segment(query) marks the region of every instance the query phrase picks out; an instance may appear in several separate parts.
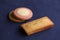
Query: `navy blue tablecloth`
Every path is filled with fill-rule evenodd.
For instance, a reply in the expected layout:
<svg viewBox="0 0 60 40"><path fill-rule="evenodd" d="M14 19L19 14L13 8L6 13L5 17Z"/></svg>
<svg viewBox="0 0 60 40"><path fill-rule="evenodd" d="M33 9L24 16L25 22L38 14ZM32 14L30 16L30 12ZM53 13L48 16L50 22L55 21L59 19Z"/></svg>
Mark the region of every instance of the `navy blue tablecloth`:
<svg viewBox="0 0 60 40"><path fill-rule="evenodd" d="M0 0L0 40L60 40L60 0ZM34 20L35 19L45 16L48 16L54 23L55 24L51 29L40 32L37 33L30 36L27 36L23 30L20 25L22 24L22 22L20 23L15 23L9 20L7 15L8 15L10 11L16 9L14 8L18 8L19 7L25 7L30 8L33 12L34 15L33 15L32 19L29 20L24 22L23 23Z"/></svg>

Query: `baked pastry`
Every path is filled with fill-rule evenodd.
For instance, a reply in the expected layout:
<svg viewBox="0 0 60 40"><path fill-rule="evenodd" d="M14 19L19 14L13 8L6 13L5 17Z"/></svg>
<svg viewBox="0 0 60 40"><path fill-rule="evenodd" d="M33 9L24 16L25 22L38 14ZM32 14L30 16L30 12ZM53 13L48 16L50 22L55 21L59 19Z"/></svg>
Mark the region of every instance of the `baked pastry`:
<svg viewBox="0 0 60 40"><path fill-rule="evenodd" d="M46 15L45 17L44 17L34 20L33 21L22 24L21 26L25 31L27 34L28 35L30 35L41 31L46 30L52 27L54 24Z"/></svg>
<svg viewBox="0 0 60 40"><path fill-rule="evenodd" d="M9 13L9 19L15 22L21 22L32 18L33 14L31 10L27 8L23 7L19 8L17 8Z"/></svg>

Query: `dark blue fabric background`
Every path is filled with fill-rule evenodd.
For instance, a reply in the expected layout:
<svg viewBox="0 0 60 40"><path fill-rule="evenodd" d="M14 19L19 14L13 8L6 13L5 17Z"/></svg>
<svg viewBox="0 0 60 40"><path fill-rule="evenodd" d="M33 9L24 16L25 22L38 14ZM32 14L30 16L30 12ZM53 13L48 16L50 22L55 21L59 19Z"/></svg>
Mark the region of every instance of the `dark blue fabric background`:
<svg viewBox="0 0 60 40"><path fill-rule="evenodd" d="M60 0L0 0L0 40L60 40ZM55 24L53 28L50 29L42 32L39 32L30 36L27 36L25 33L21 28L20 26L22 23L15 23L11 21L8 19L8 16L7 16L11 10L14 10L15 8L17 8L17 7L27 7L27 8L30 8L33 11L34 15L33 15L32 19L28 20L28 21L31 21L33 20L44 16L48 16ZM27 21L26 21L27 22ZM25 22L24 23L25 23Z"/></svg>

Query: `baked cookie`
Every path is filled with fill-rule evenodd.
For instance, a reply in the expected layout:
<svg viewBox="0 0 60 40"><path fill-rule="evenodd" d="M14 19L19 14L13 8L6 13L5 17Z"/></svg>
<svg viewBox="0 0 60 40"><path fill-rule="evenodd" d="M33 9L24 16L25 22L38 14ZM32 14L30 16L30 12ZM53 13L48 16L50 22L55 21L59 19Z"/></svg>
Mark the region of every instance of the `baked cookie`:
<svg viewBox="0 0 60 40"><path fill-rule="evenodd" d="M22 24L21 26L25 31L27 34L28 35L30 35L41 31L46 30L52 27L54 24L46 15L45 17L44 17L34 20L33 21Z"/></svg>
<svg viewBox="0 0 60 40"><path fill-rule="evenodd" d="M21 22L32 18L33 14L31 10L27 8L21 7L22 8L17 8L9 13L9 19L15 22Z"/></svg>

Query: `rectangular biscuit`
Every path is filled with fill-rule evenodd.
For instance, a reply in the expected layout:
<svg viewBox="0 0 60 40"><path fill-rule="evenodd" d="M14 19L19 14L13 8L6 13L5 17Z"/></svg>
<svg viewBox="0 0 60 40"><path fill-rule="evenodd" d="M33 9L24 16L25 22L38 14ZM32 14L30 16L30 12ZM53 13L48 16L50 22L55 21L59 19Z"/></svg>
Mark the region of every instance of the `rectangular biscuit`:
<svg viewBox="0 0 60 40"><path fill-rule="evenodd" d="M27 34L28 35L34 34L34 33L45 30L50 28L55 24L46 16L35 20L33 20L33 21L22 24L21 26L25 31Z"/></svg>

